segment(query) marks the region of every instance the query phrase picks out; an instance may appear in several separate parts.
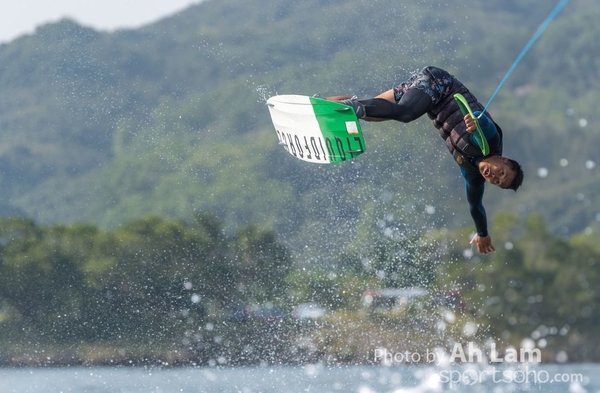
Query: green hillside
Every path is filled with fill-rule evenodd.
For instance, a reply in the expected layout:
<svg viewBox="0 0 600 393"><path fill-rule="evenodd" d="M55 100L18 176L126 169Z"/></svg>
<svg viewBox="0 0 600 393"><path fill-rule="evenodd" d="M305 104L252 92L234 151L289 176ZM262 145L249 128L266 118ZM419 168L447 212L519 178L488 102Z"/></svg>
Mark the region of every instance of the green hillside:
<svg viewBox="0 0 600 393"><path fill-rule="evenodd" d="M450 70L485 103L521 49L554 5L537 1L473 0L436 5L426 1L365 0L247 1L205 1L177 15L137 30L99 33L67 20L41 27L35 33L0 46L0 214L25 216L44 224L82 222L109 228L154 212L186 219L201 211L217 214L230 230L251 223L273 227L301 259L318 261L340 250L348 239L359 237L365 245L380 234L373 227L403 233L428 231L437 227L471 227L459 173L427 118L411 124L364 124L368 152L353 162L330 166L311 165L296 160L279 147L265 104L266 98L276 94L356 94L362 97L372 96L404 80L413 71L431 63ZM518 159L525 166L526 184L515 196L499 190L488 190L485 202L489 215L505 212L523 216L541 212L554 232L567 235L598 225L600 187L598 113L600 92L599 4L592 0L571 2L524 59L490 108L506 134L505 154Z"/></svg>

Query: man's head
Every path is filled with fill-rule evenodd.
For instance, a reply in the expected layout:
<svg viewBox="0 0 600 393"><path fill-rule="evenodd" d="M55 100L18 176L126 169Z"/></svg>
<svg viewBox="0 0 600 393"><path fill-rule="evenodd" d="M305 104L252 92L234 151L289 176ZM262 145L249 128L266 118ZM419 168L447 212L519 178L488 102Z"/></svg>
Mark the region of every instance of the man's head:
<svg viewBox="0 0 600 393"><path fill-rule="evenodd" d="M490 156L483 160L479 164L479 170L482 176L490 183L505 189L511 189L515 191L521 186L524 175L521 167L519 163L506 157L498 156Z"/></svg>

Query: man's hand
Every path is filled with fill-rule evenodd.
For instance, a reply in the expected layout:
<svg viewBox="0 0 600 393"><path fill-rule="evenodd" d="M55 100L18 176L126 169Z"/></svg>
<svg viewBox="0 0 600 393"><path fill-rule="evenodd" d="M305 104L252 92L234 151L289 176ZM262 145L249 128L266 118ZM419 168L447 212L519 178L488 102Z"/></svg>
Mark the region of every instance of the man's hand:
<svg viewBox="0 0 600 393"><path fill-rule="evenodd" d="M467 128L466 129L467 132L472 133L477 130L477 122L470 114L466 114L464 117L464 120Z"/></svg>
<svg viewBox="0 0 600 393"><path fill-rule="evenodd" d="M480 236L476 233L475 235L470 242L470 244L474 244L477 246L477 250L479 253L486 254L496 250L492 244L491 238L488 234L488 236Z"/></svg>

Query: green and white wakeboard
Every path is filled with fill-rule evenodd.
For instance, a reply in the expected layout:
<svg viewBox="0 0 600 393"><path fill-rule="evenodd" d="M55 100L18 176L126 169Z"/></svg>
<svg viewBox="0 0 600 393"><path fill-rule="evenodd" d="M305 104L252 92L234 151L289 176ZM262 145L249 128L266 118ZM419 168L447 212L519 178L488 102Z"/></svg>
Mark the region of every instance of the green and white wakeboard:
<svg viewBox="0 0 600 393"><path fill-rule="evenodd" d="M335 101L329 101L321 98L298 95L278 95L268 99L267 104L280 144L293 156L302 160L315 163L334 163L350 160L365 152L366 148L359 121L353 108Z"/></svg>

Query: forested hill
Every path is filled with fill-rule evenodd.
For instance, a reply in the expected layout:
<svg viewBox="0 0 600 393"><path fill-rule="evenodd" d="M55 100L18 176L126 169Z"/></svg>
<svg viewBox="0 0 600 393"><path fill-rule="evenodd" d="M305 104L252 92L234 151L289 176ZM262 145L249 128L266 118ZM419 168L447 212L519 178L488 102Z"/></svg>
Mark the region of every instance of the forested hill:
<svg viewBox="0 0 600 393"><path fill-rule="evenodd" d="M410 72L430 64L444 67L463 80L485 103L531 35L554 6L553 2L514 0L470 0L438 5L425 0L290 0L207 0L178 14L140 29L103 34L67 20L40 27L35 33L0 46L0 214L28 216L42 223L87 222L107 228L153 212L186 218L196 212L214 212L230 226L245 222L274 227L290 243L315 255L330 248L332 240L373 235L372 228L419 231L444 226L471 226L459 173L427 118L411 124L365 124L368 152L354 162L330 166L311 165L294 159L279 147L264 101L271 95L288 93L312 95L355 94L364 97L379 93L410 76ZM505 134L505 154L518 159L525 166L526 185L516 194L490 189L485 201L490 216L504 211L521 216L542 212L553 229L565 235L598 225L600 210L600 131L600 50L598 46L600 5L596 0L572 0L518 67L490 108Z"/></svg>

